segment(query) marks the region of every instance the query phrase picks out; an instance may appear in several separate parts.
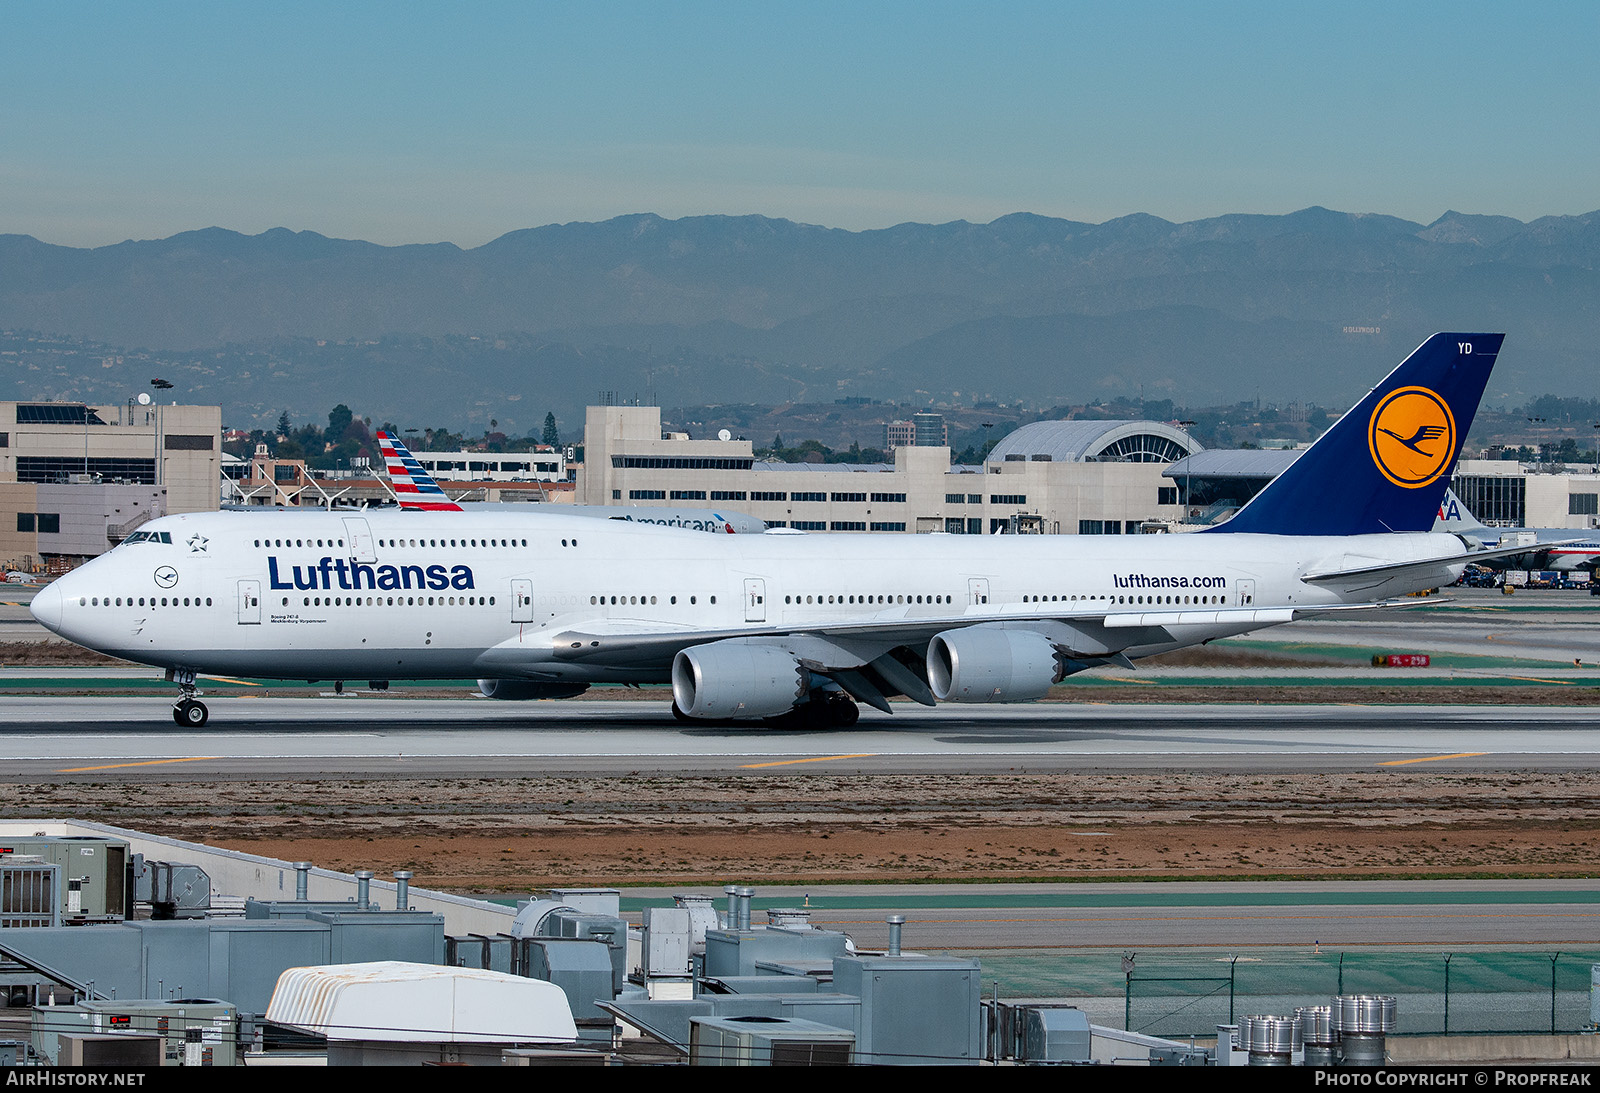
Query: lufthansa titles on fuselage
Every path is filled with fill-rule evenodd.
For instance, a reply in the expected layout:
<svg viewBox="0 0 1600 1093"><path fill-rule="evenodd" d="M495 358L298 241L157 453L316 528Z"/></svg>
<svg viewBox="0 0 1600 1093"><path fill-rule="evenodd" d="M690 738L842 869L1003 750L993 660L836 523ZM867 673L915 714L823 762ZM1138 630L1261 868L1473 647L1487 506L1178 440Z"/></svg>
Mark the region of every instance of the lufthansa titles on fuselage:
<svg viewBox="0 0 1600 1093"><path fill-rule="evenodd" d="M468 590L475 588L473 571L468 565L370 564L325 556L316 563L304 566L289 564L281 568L277 556L268 556L269 587L274 590L403 590L410 589L443 591L447 589Z"/></svg>

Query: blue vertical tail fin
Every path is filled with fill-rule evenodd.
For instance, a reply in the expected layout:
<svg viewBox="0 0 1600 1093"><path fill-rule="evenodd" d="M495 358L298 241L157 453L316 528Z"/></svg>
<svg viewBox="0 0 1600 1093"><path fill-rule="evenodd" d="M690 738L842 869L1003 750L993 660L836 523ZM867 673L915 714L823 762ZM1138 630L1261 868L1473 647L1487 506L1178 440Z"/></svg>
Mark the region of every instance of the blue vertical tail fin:
<svg viewBox="0 0 1600 1093"><path fill-rule="evenodd" d="M1232 519L1205 532L1298 535L1341 535L1430 530L1504 337L1501 333L1437 333L1424 342L1288 468L1242 508Z"/></svg>

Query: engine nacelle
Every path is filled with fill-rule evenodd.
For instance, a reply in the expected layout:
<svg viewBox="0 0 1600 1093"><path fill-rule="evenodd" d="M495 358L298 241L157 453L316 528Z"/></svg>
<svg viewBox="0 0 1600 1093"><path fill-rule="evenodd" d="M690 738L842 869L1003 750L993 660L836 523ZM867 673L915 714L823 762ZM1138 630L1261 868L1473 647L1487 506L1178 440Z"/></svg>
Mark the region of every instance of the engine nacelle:
<svg viewBox="0 0 1600 1093"><path fill-rule="evenodd" d="M689 717L714 719L771 717L788 712L809 692L809 674L792 653L773 646L732 639L684 649L675 656L671 676L674 699L679 710Z"/></svg>
<svg viewBox="0 0 1600 1093"><path fill-rule="evenodd" d="M477 684L481 694L485 697L498 700L518 701L567 698L582 694L589 688L586 683L545 682L508 679L478 679Z"/></svg>
<svg viewBox="0 0 1600 1093"><path fill-rule="evenodd" d="M983 703L1030 701L1044 696L1063 676L1061 661L1051 640L1034 631L987 626L976 626L939 633L929 643L926 663L933 696L942 701Z"/></svg>

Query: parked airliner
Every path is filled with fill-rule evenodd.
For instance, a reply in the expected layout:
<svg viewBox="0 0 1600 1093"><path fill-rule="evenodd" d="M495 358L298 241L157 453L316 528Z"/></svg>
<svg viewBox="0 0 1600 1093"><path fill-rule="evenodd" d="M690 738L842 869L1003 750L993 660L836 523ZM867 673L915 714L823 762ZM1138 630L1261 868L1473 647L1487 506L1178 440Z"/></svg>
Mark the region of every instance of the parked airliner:
<svg viewBox="0 0 1600 1093"><path fill-rule="evenodd" d="M399 438L380 430L377 437L386 472L401 508L424 511L511 510L524 515L533 515L528 503L458 502L451 500ZM599 506L558 503L556 508L543 510L562 514L687 529L717 534L759 533L768 529L763 521L738 512L678 507Z"/></svg>
<svg viewBox="0 0 1600 1093"><path fill-rule="evenodd" d="M571 696L596 683L671 683L674 714L682 719L833 725L853 724L861 701L887 713L894 695L922 703L1027 701L1074 673L1310 616L1391 602L1390 597L1453 582L1468 561L1494 556L1430 528L1504 335L1442 333L1429 338L1290 467L1225 524L1192 534L1121 537L825 534L712 535L579 517L506 511L218 512L165 516L35 595L31 612L49 629L86 647L164 669L180 691L173 719L197 727L209 718L194 686L200 673L306 680L475 678L489 697L519 699Z"/></svg>
<svg viewBox="0 0 1600 1093"><path fill-rule="evenodd" d="M1451 490L1447 490L1438 513L1434 528L1460 535L1488 547L1522 545L1525 552L1501 558L1488 563L1493 568L1563 571L1595 570L1600 564L1600 538L1592 530L1585 536L1580 529L1562 528L1492 527L1482 524Z"/></svg>

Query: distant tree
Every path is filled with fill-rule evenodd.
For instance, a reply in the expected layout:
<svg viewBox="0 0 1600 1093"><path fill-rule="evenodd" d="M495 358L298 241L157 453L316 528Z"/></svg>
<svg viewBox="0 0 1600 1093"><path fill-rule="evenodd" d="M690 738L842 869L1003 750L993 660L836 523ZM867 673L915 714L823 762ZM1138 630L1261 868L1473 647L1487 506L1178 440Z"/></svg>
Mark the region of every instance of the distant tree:
<svg viewBox="0 0 1600 1093"><path fill-rule="evenodd" d="M555 416L552 411L547 413L544 422L541 443L553 447L558 447L560 443L559 433Z"/></svg>
<svg viewBox="0 0 1600 1093"><path fill-rule="evenodd" d="M787 450L786 461L812 463L826 463L832 451L816 439L809 439L804 441L795 449Z"/></svg>
<svg viewBox="0 0 1600 1093"><path fill-rule="evenodd" d="M352 424L354 419L352 410L346 405L342 403L336 406L329 412L328 419L329 424L326 435L329 441L337 443L344 438L346 431Z"/></svg>
<svg viewBox="0 0 1600 1093"><path fill-rule="evenodd" d="M275 434L281 437L286 437L290 434L292 427L292 423L287 410L284 410L279 417Z"/></svg>

